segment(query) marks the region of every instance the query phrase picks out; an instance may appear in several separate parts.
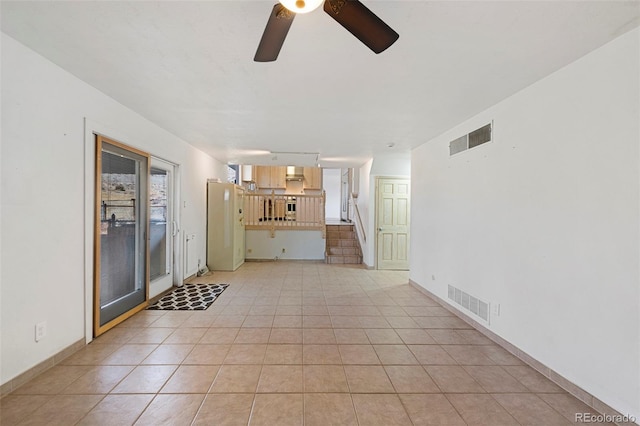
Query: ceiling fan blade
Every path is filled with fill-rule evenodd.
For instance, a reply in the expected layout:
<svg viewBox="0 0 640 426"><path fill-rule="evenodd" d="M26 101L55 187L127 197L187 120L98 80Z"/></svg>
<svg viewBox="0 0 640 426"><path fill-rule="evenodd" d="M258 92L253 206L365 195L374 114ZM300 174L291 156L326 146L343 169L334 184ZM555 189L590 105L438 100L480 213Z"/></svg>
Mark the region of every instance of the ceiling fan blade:
<svg viewBox="0 0 640 426"><path fill-rule="evenodd" d="M281 49L294 18L295 14L287 9L278 2L273 8L261 39L254 58L255 62L268 62L276 60Z"/></svg>
<svg viewBox="0 0 640 426"><path fill-rule="evenodd" d="M324 11L328 14L369 48L377 54L380 53L389 47L399 38L399 34L397 33L358 0L325 0L324 5Z"/></svg>

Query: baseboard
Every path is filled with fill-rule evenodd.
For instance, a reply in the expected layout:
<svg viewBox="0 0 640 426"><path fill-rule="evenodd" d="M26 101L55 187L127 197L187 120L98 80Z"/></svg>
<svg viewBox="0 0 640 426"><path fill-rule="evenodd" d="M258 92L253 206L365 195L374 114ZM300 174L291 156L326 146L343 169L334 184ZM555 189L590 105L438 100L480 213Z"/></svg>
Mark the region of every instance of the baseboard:
<svg viewBox="0 0 640 426"><path fill-rule="evenodd" d="M249 262L290 262L305 263L320 264L324 263L324 259L296 259L282 258L272 259L250 258L252 259L246 258L244 263Z"/></svg>
<svg viewBox="0 0 640 426"><path fill-rule="evenodd" d="M5 383L0 386L0 398L4 397L40 374L61 362L81 349L86 346L86 341L84 336L82 338L50 357Z"/></svg>
<svg viewBox="0 0 640 426"><path fill-rule="evenodd" d="M485 326L454 307L446 301L418 284L414 280L409 280L409 284L427 296L433 299L439 303L446 309L470 325L485 336L537 371L556 384L599 413L612 418L623 418L623 414L603 402L596 397L564 377L560 374L534 358L525 352L485 327ZM619 424L629 425L631 423L615 423Z"/></svg>

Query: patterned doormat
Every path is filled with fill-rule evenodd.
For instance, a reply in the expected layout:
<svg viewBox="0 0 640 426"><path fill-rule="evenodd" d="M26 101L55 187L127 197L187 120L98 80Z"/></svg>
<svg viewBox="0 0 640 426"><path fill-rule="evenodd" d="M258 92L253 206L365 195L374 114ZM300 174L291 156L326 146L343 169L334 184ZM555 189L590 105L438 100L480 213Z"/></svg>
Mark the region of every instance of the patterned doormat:
<svg viewBox="0 0 640 426"><path fill-rule="evenodd" d="M164 296L154 304L148 307L149 310L206 310L223 291L227 288L229 284L185 284L181 287L178 287L170 293Z"/></svg>

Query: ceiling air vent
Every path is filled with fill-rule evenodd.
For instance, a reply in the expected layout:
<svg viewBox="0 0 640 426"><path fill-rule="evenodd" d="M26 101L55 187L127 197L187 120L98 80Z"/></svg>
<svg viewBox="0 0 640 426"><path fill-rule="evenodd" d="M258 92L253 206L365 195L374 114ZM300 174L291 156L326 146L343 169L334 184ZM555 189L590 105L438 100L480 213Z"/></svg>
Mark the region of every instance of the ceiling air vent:
<svg viewBox="0 0 640 426"><path fill-rule="evenodd" d="M450 156L491 141L492 137L492 123L490 123L469 133L450 142L449 149L450 147Z"/></svg>

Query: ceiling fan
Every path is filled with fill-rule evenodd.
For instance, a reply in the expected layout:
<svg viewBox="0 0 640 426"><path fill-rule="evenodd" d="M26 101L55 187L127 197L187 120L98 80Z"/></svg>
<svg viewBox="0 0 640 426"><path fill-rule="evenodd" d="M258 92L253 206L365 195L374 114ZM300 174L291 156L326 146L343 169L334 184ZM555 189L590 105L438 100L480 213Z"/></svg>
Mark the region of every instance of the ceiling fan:
<svg viewBox="0 0 640 426"><path fill-rule="evenodd" d="M255 62L268 62L276 60L296 14L309 12L324 3L323 9L328 14L369 48L377 54L382 52L394 43L400 37L397 33L358 0L282 0L273 7L254 58Z"/></svg>

